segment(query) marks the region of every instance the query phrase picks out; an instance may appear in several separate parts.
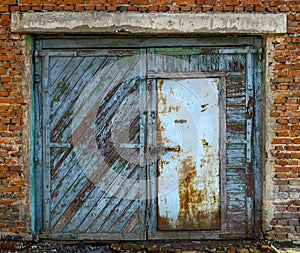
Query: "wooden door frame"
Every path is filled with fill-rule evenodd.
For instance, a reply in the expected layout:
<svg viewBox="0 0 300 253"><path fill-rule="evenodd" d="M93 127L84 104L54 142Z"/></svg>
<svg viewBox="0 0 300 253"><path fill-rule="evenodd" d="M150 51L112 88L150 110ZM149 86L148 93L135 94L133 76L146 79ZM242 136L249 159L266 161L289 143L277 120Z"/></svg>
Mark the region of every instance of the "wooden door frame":
<svg viewBox="0 0 300 253"><path fill-rule="evenodd" d="M229 46L233 48L242 45L250 46L254 47L253 52L259 54L262 41L259 37L250 36L248 37L219 37L209 38L205 37L187 38L160 38L138 37L140 38L123 37L127 39L122 41L122 37L114 37L109 36L102 39L86 37L79 39L77 37L67 36L61 38L49 36L36 36L36 50L35 54L37 62L44 49L49 50L56 50L55 45L63 39L66 43L66 50L77 48L88 48L97 45L98 49L105 48L117 48L121 46L133 48L150 47L186 46L200 47L203 46L212 46L224 50L220 48ZM250 237L256 236L257 237L261 229L262 211L262 152L261 148L262 136L262 64L252 57L247 59L253 63L255 67L251 75L255 77L253 82L254 98L253 107L255 111L253 118L256 129L253 132L253 143L255 155L252 157L253 161L254 180L253 199L254 206L253 213L249 219L254 219L250 221L253 227L248 229L255 232ZM196 239L203 238L218 239L223 238L219 231L201 231L194 234L186 231L185 234L189 239ZM41 176L40 171L34 170L36 181L36 192L43 191L43 186L39 182ZM42 72L40 64L36 63L35 72L35 81L38 82L38 77ZM42 202L40 198L36 193L36 215L39 215L41 208L38 203ZM34 93L34 100L35 108L39 111L40 103L39 98ZM33 151L34 160L38 161L38 146L34 144ZM34 112L31 118L35 118L38 123L36 129L41 126L41 120ZM41 217L37 217L37 223L35 227L38 234L40 230ZM36 142L41 142L40 132L35 135ZM148 78L157 78L154 74L149 73ZM81 237L84 239L92 238L92 235L87 235L87 237ZM164 239L154 235L152 239ZM179 237L174 236L169 236L171 240ZM83 38L86 43L77 43L82 40ZM226 237L234 237L234 235L223 235ZM160 78L164 77L163 73L160 73ZM147 220L148 224L152 220ZM63 43L60 42L60 48ZM72 238L75 239L81 239L81 238Z"/></svg>
<svg viewBox="0 0 300 253"><path fill-rule="evenodd" d="M155 239L194 239L201 238L220 239L220 235L224 229L226 201L226 124L223 123L226 122L226 77L224 72L209 72L207 73L203 72L195 73L189 72L169 74L169 73L160 72L158 73L151 73L148 75L151 86L151 91L149 92L151 95L151 103L149 111L151 111L155 108L157 103L156 98L156 82L160 79L176 79L211 78L218 78L219 80L219 115L220 125L219 130L220 146L220 161L219 165L220 181L220 196L221 230L189 231L158 231L157 226L158 209L157 200L157 180L152 180L158 178L157 173L157 154L151 157L149 168L149 177L152 181L150 191L150 195L148 199L148 204L149 210L147 214L148 226L148 238L152 240ZM151 114L152 118L148 120L149 124L148 127L152 132L156 133L156 117ZM156 136L152 135L149 139L149 146L156 147Z"/></svg>

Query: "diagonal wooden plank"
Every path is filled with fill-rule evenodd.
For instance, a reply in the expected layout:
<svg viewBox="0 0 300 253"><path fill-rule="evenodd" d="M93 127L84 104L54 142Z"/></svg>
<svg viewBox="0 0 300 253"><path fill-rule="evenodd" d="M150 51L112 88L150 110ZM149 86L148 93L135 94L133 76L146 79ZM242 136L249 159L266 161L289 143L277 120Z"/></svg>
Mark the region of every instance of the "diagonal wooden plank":
<svg viewBox="0 0 300 253"><path fill-rule="evenodd" d="M123 227L121 231L119 232L123 233L127 233L140 232L140 233L144 231L140 231L140 217L136 214L129 218L131 219L127 221L129 222L124 226Z"/></svg>
<svg viewBox="0 0 300 253"><path fill-rule="evenodd" d="M93 58L85 58L79 63L78 68L75 72L68 73L69 76L62 85L61 89L56 89L59 93L55 96L51 97L51 115L57 116L56 118L60 118L60 117L57 111L59 110L62 115L65 111L69 109L69 102L74 100L76 94L80 92L84 87L82 84L84 84L91 78L93 69L91 69L91 73L89 68L93 68L98 69L98 65L91 64L96 60ZM54 124L56 123L53 118Z"/></svg>
<svg viewBox="0 0 300 253"><path fill-rule="evenodd" d="M50 73L52 71L54 67L58 64L60 64L60 58L58 57L52 57L51 56L49 65Z"/></svg>
<svg viewBox="0 0 300 253"><path fill-rule="evenodd" d="M127 178L128 176L132 177L139 177L140 171L136 169L129 172L127 176L123 174L123 179L119 180L121 179L119 177L115 175L115 178L107 188L107 192L106 190L96 203L95 202L93 207L89 212L88 216L84 217L84 219L78 228L79 231L87 231L93 222L94 223L100 216L100 211L106 208L106 204L107 206L113 198L117 198L113 196L117 196L121 197L125 195L126 191L130 190L131 184L126 185L126 180L124 180L124 178ZM122 168L125 169L126 172L126 168ZM114 175L110 175L108 176L112 176ZM134 181L131 182L134 183Z"/></svg>
<svg viewBox="0 0 300 253"><path fill-rule="evenodd" d="M109 232L119 232L124 231L124 228L127 227L129 222L133 219L132 217L136 216L138 212L136 211L139 210L139 212L143 212L143 210L140 210L142 205L141 206L141 201L137 201L135 199L128 203L127 207L121 210L120 211L120 215L112 221L111 227L109 228ZM138 196L135 197L138 198ZM128 232L130 231L125 231Z"/></svg>
<svg viewBox="0 0 300 253"><path fill-rule="evenodd" d="M56 80L64 71L64 70L69 63L72 59L71 57L50 57L50 65L52 66L50 69L50 76L49 74L50 80ZM51 81L50 83L50 90L48 91L52 92L51 87Z"/></svg>
<svg viewBox="0 0 300 253"><path fill-rule="evenodd" d="M97 179L87 178L83 172L78 170L77 177L72 184L68 184L68 180L72 180L74 177L74 175L67 175L64 179L65 183L70 187L66 189L62 188L63 191L60 191L57 197L60 200L55 202L56 206L52 209L53 219L53 225L57 223L66 211L69 206L80 192L82 188L92 180L93 183ZM107 178L111 180L111 184L114 182L114 188L118 188L115 182L111 179L114 173L117 177L121 171L128 173L130 173L130 170L126 170L118 165L121 164L119 160L116 160L114 166L117 169L113 169L113 165L108 171L100 169L104 167L100 165L99 170L95 172L96 176L101 177L104 173Z"/></svg>
<svg viewBox="0 0 300 253"><path fill-rule="evenodd" d="M103 57L96 58L92 57L88 57L86 58L82 58L82 59L80 63L77 67L76 69L74 66L74 70L67 73L64 81L65 87L63 86L64 90L63 91L65 92L57 92L57 95L52 98L56 98L52 100L68 101L74 97L70 97L70 93L75 93L75 94L80 92L80 89L83 89L85 87L86 83L90 81L93 77L93 76L104 68L106 64L108 64L111 59L110 59ZM58 100L57 98L58 96L59 98Z"/></svg>
<svg viewBox="0 0 300 253"><path fill-rule="evenodd" d="M70 221L74 226L74 221L71 221L74 215L76 215L77 211L83 207L86 208L87 203L90 198L95 199L91 195L94 191L98 192L96 188L99 186L95 186L95 179L87 183L87 184L81 192L79 192L75 199L72 202L67 209L57 225L57 226L62 227L66 226ZM118 177L121 174L117 174Z"/></svg>
<svg viewBox="0 0 300 253"><path fill-rule="evenodd" d="M111 215L113 215L113 211L115 210L117 206L119 206L123 198L128 197L128 198L133 197L135 193L136 195L136 190L132 190L137 188L133 187L135 183L135 179L137 179L137 174L140 172L136 169L134 175L130 175L130 179L131 177L133 179L131 183L127 180L124 180L124 182L120 184L118 193L118 197L111 197L109 202L108 202L104 208L102 208L101 212L98 216L98 217L95 221L90 227L89 229L92 231L103 232L108 232L102 228L102 226L110 216Z"/></svg>
<svg viewBox="0 0 300 253"><path fill-rule="evenodd" d="M70 79L76 72L79 68L79 66L82 62L85 59L81 57L54 57L59 59L59 63L62 59L69 59L68 63L65 65L59 66L58 65L56 69L50 70L50 80L49 91L51 100L55 100L59 99L60 95L60 93L63 93L67 87L68 83ZM54 71L58 71L56 72L54 74Z"/></svg>
<svg viewBox="0 0 300 253"><path fill-rule="evenodd" d="M122 217L126 214L126 212L133 214L137 214L142 210L139 210L140 200L136 200L140 197L138 191L130 191L128 195L126 195L124 199L123 198L116 207L106 220L104 220L103 224L99 230L103 231L116 232L121 232L118 230L114 230L114 226L117 222L121 221Z"/></svg>
<svg viewBox="0 0 300 253"><path fill-rule="evenodd" d="M127 179L128 175L123 173L123 175L121 174L122 170L126 171L126 173L128 173L132 170L130 164L129 164L125 161L120 160L120 158L116 159L114 157L115 163L114 161L114 165L111 166L109 171L104 171L102 170L95 173L97 177L92 180L96 183L100 180L106 180L106 190L112 194L113 194L113 190L111 188L114 184L114 189L116 183L114 178L119 175ZM75 214L71 221L73 227L79 226L80 222L80 217L87 217L91 211L91 210L95 205L97 202L99 198L101 198L103 193L99 187L97 187L91 192L87 192L86 195L85 205L79 208L78 212ZM107 159L110 160L114 155ZM104 179L109 177L109 180ZM111 186L107 185L110 184Z"/></svg>
<svg viewBox="0 0 300 253"><path fill-rule="evenodd" d="M95 186L92 182L88 181L82 188L81 190L72 201L68 206L64 213L59 219L56 224L55 223L54 229L59 232L63 231L64 227L68 224L73 216L80 207L85 204L86 197L85 196L86 192L88 192L92 190Z"/></svg>

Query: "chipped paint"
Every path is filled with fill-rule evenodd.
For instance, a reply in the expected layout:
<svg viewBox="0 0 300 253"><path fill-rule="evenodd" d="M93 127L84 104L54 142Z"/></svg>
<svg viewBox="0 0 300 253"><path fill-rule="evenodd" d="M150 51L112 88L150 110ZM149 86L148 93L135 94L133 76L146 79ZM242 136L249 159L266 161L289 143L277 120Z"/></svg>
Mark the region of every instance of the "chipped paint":
<svg viewBox="0 0 300 253"><path fill-rule="evenodd" d="M218 79L202 78L203 79L159 80L157 84L158 100L157 135L157 145L164 151L159 153L158 174L159 175L158 186L159 195L158 206L159 213L158 218L158 230L195 230L220 229L220 200L219 177L219 159L218 155L219 143L219 138ZM177 108L177 110L168 110L171 106ZM205 111L198 108L205 108ZM181 147L177 150L175 147Z"/></svg>

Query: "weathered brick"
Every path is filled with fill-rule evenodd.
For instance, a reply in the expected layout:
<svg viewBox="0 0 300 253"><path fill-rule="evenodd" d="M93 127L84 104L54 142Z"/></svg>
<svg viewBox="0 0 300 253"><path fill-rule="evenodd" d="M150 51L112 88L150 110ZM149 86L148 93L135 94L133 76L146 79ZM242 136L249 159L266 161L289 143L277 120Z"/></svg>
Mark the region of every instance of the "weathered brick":
<svg viewBox="0 0 300 253"><path fill-rule="evenodd" d="M220 4L223 5L238 5L239 4L239 0L220 0Z"/></svg>
<svg viewBox="0 0 300 253"><path fill-rule="evenodd" d="M261 0L241 0L241 4L246 5L256 5L261 4Z"/></svg>

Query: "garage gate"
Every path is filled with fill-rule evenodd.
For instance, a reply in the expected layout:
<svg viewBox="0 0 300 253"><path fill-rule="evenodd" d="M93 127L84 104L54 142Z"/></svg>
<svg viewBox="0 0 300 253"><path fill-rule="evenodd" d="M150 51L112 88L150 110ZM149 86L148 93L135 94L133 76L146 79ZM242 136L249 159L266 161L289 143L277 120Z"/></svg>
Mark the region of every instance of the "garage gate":
<svg viewBox="0 0 300 253"><path fill-rule="evenodd" d="M135 38L127 37L107 38L53 38L39 37L35 43L35 80L33 88L34 145L33 150L36 188L35 205L35 230L41 237L59 239L133 240L172 239L197 239L248 238L257 236L261 222L261 118L262 88L261 39L254 37L183 38Z"/></svg>

